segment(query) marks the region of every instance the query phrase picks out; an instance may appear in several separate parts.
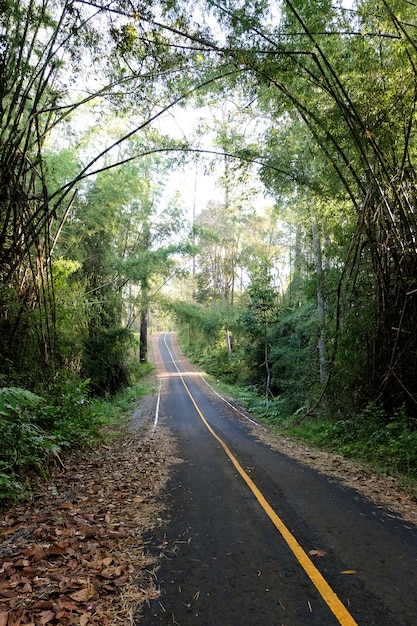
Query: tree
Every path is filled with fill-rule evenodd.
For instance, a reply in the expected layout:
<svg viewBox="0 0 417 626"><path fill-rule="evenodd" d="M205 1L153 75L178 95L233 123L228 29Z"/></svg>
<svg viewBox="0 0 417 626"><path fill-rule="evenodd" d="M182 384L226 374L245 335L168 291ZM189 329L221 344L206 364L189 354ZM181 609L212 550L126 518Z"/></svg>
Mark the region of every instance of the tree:
<svg viewBox="0 0 417 626"><path fill-rule="evenodd" d="M99 173L75 203L55 252L68 262L78 264L78 270L69 277L72 285L82 287L85 316L85 326L82 368L84 375L91 378L93 387L100 393L107 391L114 392L129 381L127 361L129 344L132 340L131 330L138 316L140 320L140 361L146 361L148 311L152 297L151 290L157 279L162 280L175 271L175 262L171 258L181 253L181 245L170 242L173 236L181 237L182 220L181 208L175 198L163 197L165 178L170 162L160 157L150 157L127 163L114 170L105 170ZM136 142L125 149L138 150Z"/></svg>
<svg viewBox="0 0 417 626"><path fill-rule="evenodd" d="M196 56L175 43L182 38L179 30L169 26L170 20L177 21L178 15L167 17L167 28L157 22L147 2L135 8L122 0L111 4L73 0L23 0L2 2L0 28L1 86L0 229L0 295L2 370L7 375L24 370L25 351L33 354L32 370L39 363L37 375L56 365L55 301L53 292L51 253L67 219L81 183L104 168L117 166L117 158L106 164L106 156L116 154L123 143L150 125L163 111L182 99L191 82L182 79L187 68L192 71ZM104 102L107 109L114 107L120 112L134 105L133 123L109 145L100 145L95 153L84 150L85 161L78 170L57 186L57 179L48 175L47 147L49 142L64 140L71 116L78 112L83 125L89 118L85 108L92 102ZM145 153L162 147L149 146ZM156 14L160 7L153 6Z"/></svg>
<svg viewBox="0 0 417 626"><path fill-rule="evenodd" d="M414 132L415 119L416 49L413 28L412 6L402 1L385 1L379 6L371 0L359 1L355 12L330 3L287 0L283 3L281 18L276 24L268 23L267 3L247 3L244 9L233 5L214 4L228 44L227 54L249 79L255 79L274 125L282 121L290 126L302 120L306 131L316 143L314 154L327 169L314 167L314 174L291 167L281 172L299 184L315 188L335 189L345 203L349 199L356 225L341 277L336 320L338 343L341 324L340 313L349 314L342 304L350 302L353 290L362 292L361 302L374 298L374 313L367 331L369 365L363 390L383 404L389 415L405 403L411 416L417 401L415 345L412 329L415 324L417 305L412 287L416 269L414 203L415 157ZM357 282L367 274L373 276L374 281Z"/></svg>
<svg viewBox="0 0 417 626"><path fill-rule="evenodd" d="M250 284L247 291L247 307L242 317L242 321L245 331L249 337L248 343L251 347L251 352L252 368L256 367L264 369L265 373L265 379L264 381L266 402L268 403L269 397L271 393L271 371L270 354L271 338L270 334L272 324L274 320L276 312L276 307L277 293L272 284L272 278L269 265L264 261L252 274Z"/></svg>
<svg viewBox="0 0 417 626"><path fill-rule="evenodd" d="M100 1L11 0L3 3L0 27L1 83L0 179L1 191L0 236L1 329L4 374L24 369L24 347L30 341L35 362L53 367L57 356L56 309L51 272L51 255L75 200L75 192L88 177L155 150L184 150L190 146L149 141L138 153L123 156L123 144L149 126L161 112L199 92L201 102L213 87L217 100L231 89L248 95L243 110L262 117L261 141L243 147L242 134L224 129L219 134L219 149L226 150L225 172L228 181L233 157L264 162L263 178L271 190L280 186L280 194L308 193L328 207L331 198L350 208L342 238L349 243L342 268L337 252L333 268L339 263L340 275L335 306L335 333L326 335L334 348L331 360L334 364L345 320L352 322L350 303L355 295L367 324L367 375L364 388L391 413L405 404L411 416L417 403L415 322L417 318L417 301L414 284L416 270L415 169L416 48L413 26L413 6L403 0L359 0L353 10L325 1L284 0L279 14L267 0L238 3L201 2L207 13L186 12L182 2L132 6L123 0L108 5ZM94 152L80 151L81 167L58 184L48 168L47 142L64 136L70 116L95 100L124 113L131 110L131 124ZM321 220L321 211L310 208L316 257L341 234ZM325 272L315 263L319 301L326 290ZM234 294L236 258L233 254L227 272L232 278L230 293ZM94 68L94 77L81 86L86 64ZM225 206L231 207L229 182L225 185ZM285 141L286 150L276 150L276 139ZM212 29L205 15L219 24ZM372 316L365 302L374 301ZM320 341L324 369L323 335Z"/></svg>

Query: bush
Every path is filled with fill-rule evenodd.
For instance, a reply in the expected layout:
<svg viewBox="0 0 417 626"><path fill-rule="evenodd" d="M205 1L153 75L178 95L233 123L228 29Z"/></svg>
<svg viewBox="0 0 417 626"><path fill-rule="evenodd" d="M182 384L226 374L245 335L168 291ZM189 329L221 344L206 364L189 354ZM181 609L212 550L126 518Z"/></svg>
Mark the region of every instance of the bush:
<svg viewBox="0 0 417 626"><path fill-rule="evenodd" d="M106 330L90 336L85 342L84 348L82 368L84 377L90 379L92 389L97 395L102 396L109 392L112 396L123 388L128 386L130 382L129 371L127 360L129 352L129 348L135 340L132 332L125 328Z"/></svg>
<svg viewBox="0 0 417 626"><path fill-rule="evenodd" d="M374 403L370 403L361 414L334 421L316 419L314 422L307 419L293 428L289 429L288 433L340 454L368 464L380 471L393 474L398 474L412 478L417 478L417 432L409 428L406 414L402 410L397 412L392 419L388 419L384 410L377 407Z"/></svg>
<svg viewBox="0 0 417 626"><path fill-rule="evenodd" d="M0 388L0 499L15 498L26 492L28 482L33 475L48 476L48 464L53 457L59 459L59 452L64 448L80 448L90 444L97 439L103 419L99 411L99 405L89 400L87 393L88 382L80 383L66 379L55 381L45 392L46 399L25 389L14 387Z"/></svg>
<svg viewBox="0 0 417 626"><path fill-rule="evenodd" d="M89 397L90 380L81 382L76 377L64 372L60 372L52 383L44 391L46 402L39 410L37 416L38 424L46 431L52 433L61 448L84 448L94 443L100 435L100 429L104 422L100 402Z"/></svg>
<svg viewBox="0 0 417 626"><path fill-rule="evenodd" d="M0 389L0 498L10 497L17 489L20 482L19 478L23 473L23 469L26 473L33 471L41 475L46 473L46 460L52 454L57 454L60 449L55 436L46 432L37 422L37 410L42 403L42 398L24 389L11 387Z"/></svg>

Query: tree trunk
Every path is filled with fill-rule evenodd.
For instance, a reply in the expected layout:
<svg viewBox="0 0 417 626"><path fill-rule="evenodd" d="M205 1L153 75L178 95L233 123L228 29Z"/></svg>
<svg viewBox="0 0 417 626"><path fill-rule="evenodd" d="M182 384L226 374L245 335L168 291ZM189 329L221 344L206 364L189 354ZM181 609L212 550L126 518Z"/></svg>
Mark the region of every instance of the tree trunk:
<svg viewBox="0 0 417 626"><path fill-rule="evenodd" d="M232 356L232 351L231 338L230 331L228 330L226 330L226 339L227 345L228 359L231 360Z"/></svg>
<svg viewBox="0 0 417 626"><path fill-rule="evenodd" d="M311 226L312 230L313 250L313 254L316 277L317 306L318 328L318 342L319 364L320 382L323 383L327 380L326 343L325 345L325 300L323 290L323 277L322 258L320 237L316 220L313 216Z"/></svg>
<svg viewBox="0 0 417 626"><path fill-rule="evenodd" d="M142 309L140 319L140 347L139 354L140 362L146 362L147 358L147 346L148 324L148 313L147 309Z"/></svg>

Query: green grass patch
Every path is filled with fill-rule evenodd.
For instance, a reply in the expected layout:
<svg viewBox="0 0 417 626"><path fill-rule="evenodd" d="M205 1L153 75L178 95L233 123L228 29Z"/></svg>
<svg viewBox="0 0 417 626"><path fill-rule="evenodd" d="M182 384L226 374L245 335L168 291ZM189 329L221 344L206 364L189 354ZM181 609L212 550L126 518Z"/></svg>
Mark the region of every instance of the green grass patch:
<svg viewBox="0 0 417 626"><path fill-rule="evenodd" d="M386 420L373 409L369 409L357 417L333 422L325 421L307 421L291 428L288 433L302 437L306 437L315 444L343 455L347 457L356 459L371 465L383 473L400 474L417 480L417 432L408 427L407 422L401 414L395 416L390 420Z"/></svg>
<svg viewBox="0 0 417 626"><path fill-rule="evenodd" d="M103 430L107 436L117 435L120 431L126 427L137 402L140 398L154 392L150 383L140 381L129 387L124 389L113 397L101 402L101 409L105 419L106 428Z"/></svg>

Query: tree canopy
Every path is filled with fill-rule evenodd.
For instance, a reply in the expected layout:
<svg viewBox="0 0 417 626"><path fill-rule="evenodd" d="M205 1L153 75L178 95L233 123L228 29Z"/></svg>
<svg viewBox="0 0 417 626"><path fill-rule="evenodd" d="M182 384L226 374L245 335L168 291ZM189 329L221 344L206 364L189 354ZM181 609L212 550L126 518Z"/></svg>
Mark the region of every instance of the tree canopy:
<svg viewBox="0 0 417 626"><path fill-rule="evenodd" d="M112 393L130 381L133 330L139 334L139 360L146 362L146 340L150 309L174 316L185 345L212 372L255 389L282 415L315 412L357 415L373 402L387 421L404 412L408 427L414 427L417 401L417 288L416 153L417 47L415 3L404 0L309 1L295 0L199 0L191 6L182 0L137 1L125 0L1 0L0 5L0 378L6 387L18 384L35 392L62 370L90 380L96 394ZM196 199L187 198L174 176L195 179L197 170L218 178L218 194L204 199L203 209L196 214ZM179 112L188 119L182 135L171 133L169 123Z"/></svg>

